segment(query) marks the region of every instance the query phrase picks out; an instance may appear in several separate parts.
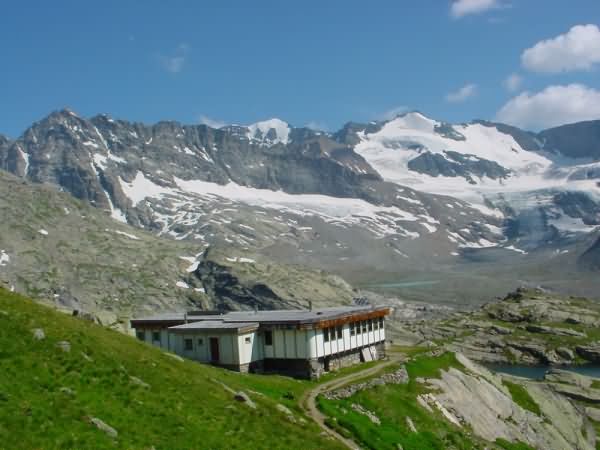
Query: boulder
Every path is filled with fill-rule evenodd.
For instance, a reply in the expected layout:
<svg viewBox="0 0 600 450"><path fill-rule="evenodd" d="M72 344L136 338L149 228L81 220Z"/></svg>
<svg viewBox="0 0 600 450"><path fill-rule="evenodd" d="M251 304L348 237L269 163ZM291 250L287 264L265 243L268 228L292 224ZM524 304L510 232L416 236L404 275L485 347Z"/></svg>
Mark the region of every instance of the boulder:
<svg viewBox="0 0 600 450"><path fill-rule="evenodd" d="M150 387L150 385L139 378L134 376L130 376L130 379L131 383L147 389L151 388Z"/></svg>
<svg viewBox="0 0 600 450"><path fill-rule="evenodd" d="M249 407L256 410L257 406L256 405L245 392L241 391L239 391L234 395L234 399L236 400L244 403Z"/></svg>
<svg viewBox="0 0 600 450"><path fill-rule="evenodd" d="M296 419L294 415L291 410L284 405L279 403L276 405L276 409L280 412L283 413L290 422L295 423L296 423Z"/></svg>
<svg viewBox="0 0 600 450"><path fill-rule="evenodd" d="M186 361L181 357L180 356L173 353L167 352L164 353L164 354L169 357L175 360L182 362Z"/></svg>
<svg viewBox="0 0 600 450"><path fill-rule="evenodd" d="M586 334L578 331L566 328L558 328L552 327L533 324L528 324L525 328L528 332L537 333L548 334L560 336L584 337L588 336Z"/></svg>
<svg viewBox="0 0 600 450"><path fill-rule="evenodd" d="M497 325L492 325L490 328L491 332L495 334L502 335L507 335L512 334L513 330L510 328L504 327Z"/></svg>
<svg viewBox="0 0 600 450"><path fill-rule="evenodd" d="M90 417L90 422L94 425L100 430L104 432L108 435L113 438L116 438L118 435L118 431L113 428L100 419L98 418L92 417L91 419Z"/></svg>
<svg viewBox="0 0 600 450"><path fill-rule="evenodd" d="M570 361L574 359L575 357L575 353L570 349L566 347L560 347L556 349L556 353L561 357L566 360Z"/></svg>
<svg viewBox="0 0 600 450"><path fill-rule="evenodd" d="M591 362L600 362L600 343L596 343L586 346L577 346L576 349L577 354L584 359Z"/></svg>
<svg viewBox="0 0 600 450"><path fill-rule="evenodd" d="M351 407L352 409L360 414L364 415L370 419L373 424L380 425L381 423L380 419L372 412L366 409L360 405L352 402Z"/></svg>
<svg viewBox="0 0 600 450"><path fill-rule="evenodd" d="M577 386L557 383L552 385L555 391L565 396L576 400L594 404L600 404L600 390L592 389L587 389Z"/></svg>
<svg viewBox="0 0 600 450"><path fill-rule="evenodd" d="M406 416L406 422L407 426L411 432L416 433L418 432L412 420L409 416Z"/></svg>
<svg viewBox="0 0 600 450"><path fill-rule="evenodd" d="M36 340L41 340L45 339L45 335L44 330L40 328L32 329L33 337Z"/></svg>
<svg viewBox="0 0 600 450"><path fill-rule="evenodd" d="M572 385L587 389L591 387L593 380L592 378L570 371L557 369L552 369L545 374L544 379L549 382L560 383Z"/></svg>
<svg viewBox="0 0 600 450"><path fill-rule="evenodd" d="M57 342L56 346L63 351L63 352L68 353L71 351L71 346L70 342L66 341L61 341Z"/></svg>
<svg viewBox="0 0 600 450"><path fill-rule="evenodd" d="M587 417L596 422L600 423L600 409L592 407L586 407L585 410Z"/></svg>

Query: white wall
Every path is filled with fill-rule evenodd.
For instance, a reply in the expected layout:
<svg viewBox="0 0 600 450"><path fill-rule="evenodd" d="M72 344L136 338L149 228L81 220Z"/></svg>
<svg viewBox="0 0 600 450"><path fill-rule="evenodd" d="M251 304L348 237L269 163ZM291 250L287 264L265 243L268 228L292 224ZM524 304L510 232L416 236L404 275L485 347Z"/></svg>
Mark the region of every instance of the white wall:
<svg viewBox="0 0 600 450"><path fill-rule="evenodd" d="M264 352L264 358L297 359L304 359L308 358L309 352L307 348L307 335L312 330L282 329L272 329L272 346L263 344ZM264 342L264 332L261 332L262 342Z"/></svg>
<svg viewBox="0 0 600 450"><path fill-rule="evenodd" d="M239 364L246 364L263 359L262 344L260 337L256 332L248 332L250 333L240 334L237 339L239 352ZM246 338L250 340L250 343L246 342Z"/></svg>

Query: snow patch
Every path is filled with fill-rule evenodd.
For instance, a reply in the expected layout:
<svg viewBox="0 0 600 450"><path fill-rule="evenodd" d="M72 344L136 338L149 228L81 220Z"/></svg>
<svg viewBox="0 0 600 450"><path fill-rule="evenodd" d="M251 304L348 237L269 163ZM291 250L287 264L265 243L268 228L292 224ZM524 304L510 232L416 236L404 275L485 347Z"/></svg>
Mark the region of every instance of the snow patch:
<svg viewBox="0 0 600 450"><path fill-rule="evenodd" d="M278 143L287 144L289 140L290 127L287 123L276 118L255 123L248 126L248 130L247 137L251 140L257 140L265 143L274 144ZM267 137L271 129L275 131L275 137Z"/></svg>
<svg viewBox="0 0 600 450"><path fill-rule="evenodd" d="M0 250L0 267L5 266L10 262L10 257L6 252L5 250Z"/></svg>
<svg viewBox="0 0 600 450"><path fill-rule="evenodd" d="M120 184L124 193L132 202L133 206L135 206L147 197L159 197L165 194L173 193L175 191L171 188L165 187L156 184L147 178L145 176L142 172L138 171L133 181L129 183L125 182L119 177Z"/></svg>
<svg viewBox="0 0 600 450"><path fill-rule="evenodd" d="M526 255L529 253L525 251L514 246L515 245L512 245L504 247L505 249L513 251L521 254Z"/></svg>
<svg viewBox="0 0 600 450"><path fill-rule="evenodd" d="M188 289L191 287L188 284L183 281L177 281L176 284L177 287L184 289Z"/></svg>
<svg viewBox="0 0 600 450"><path fill-rule="evenodd" d="M115 233L129 238L133 240L140 240L140 238L132 234L118 230L110 230L106 229L105 231L111 231Z"/></svg>
<svg viewBox="0 0 600 450"><path fill-rule="evenodd" d="M38 233L43 235L46 236L48 235L48 231L44 229L40 229L39 228Z"/></svg>

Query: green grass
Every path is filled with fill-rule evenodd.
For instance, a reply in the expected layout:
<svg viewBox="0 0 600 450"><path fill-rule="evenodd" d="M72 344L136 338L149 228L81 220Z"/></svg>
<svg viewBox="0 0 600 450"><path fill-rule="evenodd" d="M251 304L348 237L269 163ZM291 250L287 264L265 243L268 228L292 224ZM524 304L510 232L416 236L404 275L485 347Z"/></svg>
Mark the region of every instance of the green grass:
<svg viewBox="0 0 600 450"><path fill-rule="evenodd" d="M410 361L406 365L407 370L412 380L413 379L418 377L427 378L440 378L440 370L446 370L452 367L460 369L465 368L456 360L455 353L447 352L438 357L424 356L419 356Z"/></svg>
<svg viewBox="0 0 600 450"><path fill-rule="evenodd" d="M594 389L600 389L600 380L593 380L591 386Z"/></svg>
<svg viewBox="0 0 600 450"><path fill-rule="evenodd" d="M535 450L535 449L524 443L520 442L513 443L505 439L500 438L495 441L496 446L497 445L501 448L507 450Z"/></svg>
<svg viewBox="0 0 600 450"><path fill-rule="evenodd" d="M541 411L539 406L533 399L522 385L503 379L502 383L506 386L509 391L514 402L523 408L532 412L537 415L541 415Z"/></svg>
<svg viewBox="0 0 600 450"><path fill-rule="evenodd" d="M177 361L155 348L142 343L133 338L57 312L0 288L0 448L63 448L92 449L115 448L138 449L243 448L322 449L340 448L336 442L321 437L319 428L311 421L291 423L275 408L276 403L283 403L294 411L297 419L303 418L297 402L304 391L314 384L277 376L242 375L188 361ZM215 379L237 390L244 390L258 405L256 411L235 400ZM91 417L99 418L117 430L118 436L115 440L89 423ZM47 336L42 340L34 340L32 332L33 328L42 328ZM55 345L64 340L70 342L71 350L66 354ZM146 388L135 384L130 377L138 377L151 387Z"/></svg>

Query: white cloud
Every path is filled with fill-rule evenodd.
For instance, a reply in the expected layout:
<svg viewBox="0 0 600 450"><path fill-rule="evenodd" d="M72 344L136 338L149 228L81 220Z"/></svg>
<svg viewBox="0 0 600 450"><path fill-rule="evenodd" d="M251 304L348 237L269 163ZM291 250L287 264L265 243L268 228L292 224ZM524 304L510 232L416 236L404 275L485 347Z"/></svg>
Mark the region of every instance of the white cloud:
<svg viewBox="0 0 600 450"><path fill-rule="evenodd" d="M310 122L306 123L305 127L310 129L314 131L326 131L328 130L328 126L324 123L316 121L308 121Z"/></svg>
<svg viewBox="0 0 600 450"><path fill-rule="evenodd" d="M186 61L189 48L188 44L182 43L176 48L172 54L168 55L158 55L159 61L163 68L169 72L175 74L181 72L184 66Z"/></svg>
<svg viewBox="0 0 600 450"><path fill-rule="evenodd" d="M500 0L455 0L451 5L451 10L450 12L452 17L457 19L472 14L479 14L493 9L497 9L502 7Z"/></svg>
<svg viewBox="0 0 600 450"><path fill-rule="evenodd" d="M446 95L446 101L453 103L458 103L463 102L472 97L476 94L477 88L475 84L470 83L462 87L458 90L450 93Z"/></svg>
<svg viewBox="0 0 600 450"><path fill-rule="evenodd" d="M523 79L520 75L516 73L513 73L507 77L504 81L503 84L506 90L510 92L515 92L521 87Z"/></svg>
<svg viewBox="0 0 600 450"><path fill-rule="evenodd" d="M205 115L200 115L199 119L199 123L209 126L209 127L218 129L227 125L227 123L223 121L215 119L213 119Z"/></svg>
<svg viewBox="0 0 600 450"><path fill-rule="evenodd" d="M392 108L378 115L377 118L379 120L385 120L385 121L394 119L395 118L399 115L406 113L409 109L405 106L401 105Z"/></svg>
<svg viewBox="0 0 600 450"><path fill-rule="evenodd" d="M600 91L580 84L572 84L568 85L554 85L536 93L524 92L510 100L500 109L496 116L496 120L525 128L541 129L569 123L600 118Z"/></svg>
<svg viewBox="0 0 600 450"><path fill-rule="evenodd" d="M571 28L567 33L539 42L532 47L525 50L521 56L522 65L530 71L548 73L557 73L592 69L594 65L600 63L600 29L595 25L577 25Z"/></svg>

